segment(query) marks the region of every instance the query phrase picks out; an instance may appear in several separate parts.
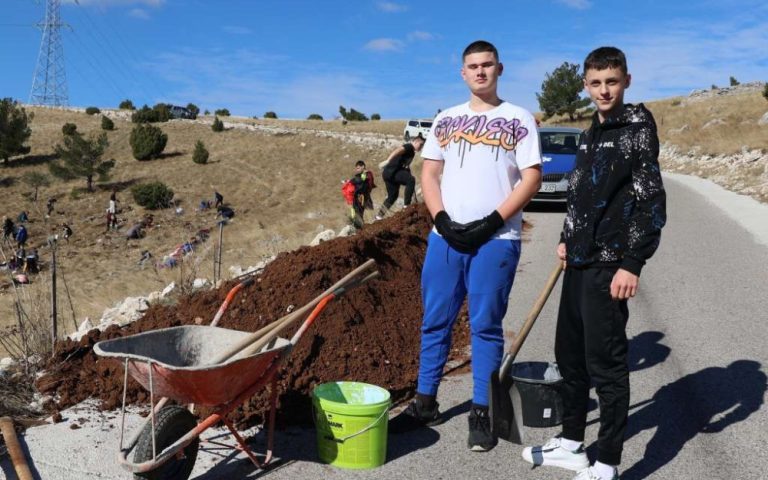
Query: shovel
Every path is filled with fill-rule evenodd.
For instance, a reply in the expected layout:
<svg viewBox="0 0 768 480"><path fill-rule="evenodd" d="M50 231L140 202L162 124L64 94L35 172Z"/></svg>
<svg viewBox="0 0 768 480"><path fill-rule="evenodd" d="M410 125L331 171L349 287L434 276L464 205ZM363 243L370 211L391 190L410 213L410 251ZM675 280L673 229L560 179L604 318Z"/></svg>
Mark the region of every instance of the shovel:
<svg viewBox="0 0 768 480"><path fill-rule="evenodd" d="M499 438L517 444L522 444L523 440L522 427L522 404L518 390L513 387L513 379L509 372L515 358L537 318L547 300L563 269L563 261L558 261L539 296L527 317L521 329L515 338L509 351L504 355L500 369L492 373L489 385L489 411L493 433Z"/></svg>

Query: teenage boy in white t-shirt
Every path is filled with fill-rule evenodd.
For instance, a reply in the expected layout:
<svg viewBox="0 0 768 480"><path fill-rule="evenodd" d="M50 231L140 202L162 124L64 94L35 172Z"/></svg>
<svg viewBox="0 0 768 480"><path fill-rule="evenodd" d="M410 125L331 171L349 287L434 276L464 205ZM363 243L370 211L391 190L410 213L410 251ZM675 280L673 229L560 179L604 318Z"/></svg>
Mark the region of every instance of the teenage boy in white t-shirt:
<svg viewBox="0 0 768 480"><path fill-rule="evenodd" d="M497 92L497 81L503 70L496 48L486 41L475 41L464 50L461 74L470 91L469 102L441 111L436 118L422 153L424 161L421 178L424 200L434 220L436 230L430 233L422 274L423 316L419 375L416 396L404 412L390 423L390 432L398 433L419 427L435 425L441 421L436 395L450 346L452 328L465 296L468 300L471 336L473 379L473 402L469 417L469 448L474 451L488 451L496 445L488 415L488 382L493 371L500 367L504 343L502 323L520 254L522 210L538 190L541 182L541 153L535 119L528 111L499 99Z"/></svg>

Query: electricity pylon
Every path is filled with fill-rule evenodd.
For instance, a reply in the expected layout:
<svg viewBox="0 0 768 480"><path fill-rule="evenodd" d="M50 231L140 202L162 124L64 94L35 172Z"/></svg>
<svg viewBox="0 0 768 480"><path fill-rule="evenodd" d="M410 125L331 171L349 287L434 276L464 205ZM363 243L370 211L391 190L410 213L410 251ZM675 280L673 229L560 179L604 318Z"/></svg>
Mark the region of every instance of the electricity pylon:
<svg viewBox="0 0 768 480"><path fill-rule="evenodd" d="M61 0L46 0L46 10L44 22L37 24L43 31L41 45L35 70L30 98L30 103L34 105L67 106L69 102L61 32L61 26L68 26L61 22L60 12Z"/></svg>

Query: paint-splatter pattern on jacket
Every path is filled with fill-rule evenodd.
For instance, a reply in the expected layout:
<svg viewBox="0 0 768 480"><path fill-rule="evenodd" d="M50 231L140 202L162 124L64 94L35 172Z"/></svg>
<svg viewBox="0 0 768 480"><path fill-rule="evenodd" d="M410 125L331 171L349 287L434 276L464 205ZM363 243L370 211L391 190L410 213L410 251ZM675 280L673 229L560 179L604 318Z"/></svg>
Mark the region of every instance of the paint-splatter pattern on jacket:
<svg viewBox="0 0 768 480"><path fill-rule="evenodd" d="M652 115L642 104L636 105L627 104L622 114L600 123L595 112L592 123L580 143L575 167L569 177L567 214L560 240L566 243L567 264L576 267L599 266L617 266L638 275L646 261L652 256L659 244L661 230L666 221L666 198L658 162L659 147L656 125Z"/></svg>

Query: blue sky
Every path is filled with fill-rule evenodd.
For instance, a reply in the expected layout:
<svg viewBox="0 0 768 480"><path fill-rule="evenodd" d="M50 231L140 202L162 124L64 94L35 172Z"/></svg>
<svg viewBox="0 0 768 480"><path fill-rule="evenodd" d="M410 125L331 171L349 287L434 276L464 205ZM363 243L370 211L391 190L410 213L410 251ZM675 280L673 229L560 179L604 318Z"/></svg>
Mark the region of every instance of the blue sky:
<svg viewBox="0 0 768 480"><path fill-rule="evenodd" d="M367 113L380 113L384 119L432 116L439 109L467 100L467 92L459 75L461 50L474 39L486 39L497 45L505 70L499 85L502 98L538 112L536 97L545 74L566 61L580 64L591 49L604 45L614 45L626 51L634 81L625 99L633 103L689 93L693 89L727 85L731 75L743 82L768 79L768 4L763 0L620 1L616 0L510 0L499 2L337 0L79 0L63 0L62 17L72 28L63 32L70 105L112 107L128 97L137 105L164 102L184 105L190 101L205 109L227 108L234 114L251 116L274 110L282 118L304 118L312 112L332 119L340 105ZM34 25L43 18L45 1L3 0L0 9L0 96L28 101L41 35Z"/></svg>

